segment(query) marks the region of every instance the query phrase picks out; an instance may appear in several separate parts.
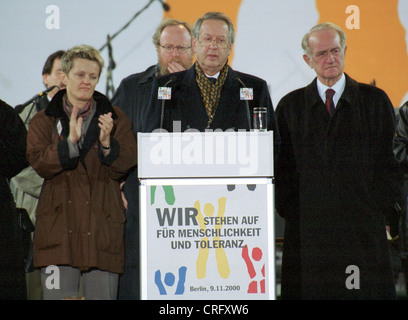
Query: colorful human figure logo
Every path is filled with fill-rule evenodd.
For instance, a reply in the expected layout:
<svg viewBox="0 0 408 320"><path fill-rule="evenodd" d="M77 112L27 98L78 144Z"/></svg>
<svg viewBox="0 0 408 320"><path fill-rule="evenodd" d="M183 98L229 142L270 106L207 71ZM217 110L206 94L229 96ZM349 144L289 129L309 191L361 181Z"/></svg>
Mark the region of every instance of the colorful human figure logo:
<svg viewBox="0 0 408 320"><path fill-rule="evenodd" d="M158 270L155 273L155 283L158 288L160 295L167 295L167 291L165 285L169 288L174 286L175 281L176 279L174 274L170 272L167 272L164 277L163 282L162 279L161 272L162 271ZM179 271L178 279L179 277L175 292L174 294L177 295L181 295L183 294L185 290L185 286L184 286L186 279L186 275L187 267L184 266L179 268L178 273Z"/></svg>
<svg viewBox="0 0 408 320"><path fill-rule="evenodd" d="M217 264L217 268L220 275L224 279L228 278L230 274L230 270L228 260L224 248L215 248L215 255ZM205 278L207 269L207 263L209 254L209 250L208 246L204 248L200 247L196 263L196 270L197 278L201 279ZM198 212L197 219L200 225L200 228L206 230L206 225L204 222L204 216L205 214L208 218L214 215L215 209L211 203L207 203L204 205L204 215L203 214L201 210L201 206L199 201L196 201L194 205ZM225 197L221 197L218 201L218 208L217 217L223 217L225 213L226 199ZM222 227L222 223L218 225L215 225L215 229L219 229ZM204 237L201 241L208 242L208 237ZM219 241L220 236L217 236L212 239Z"/></svg>
<svg viewBox="0 0 408 320"><path fill-rule="evenodd" d="M250 278L255 280L250 282L247 293L258 293L258 282L260 287L260 293L265 293L265 264L261 264L263 269L257 272L254 265L258 266L263 254L261 249L257 247L253 248L252 253L252 260L249 256L249 252L248 247L249 246L245 245L242 250L242 257L245 261ZM253 259L255 262L254 264Z"/></svg>
<svg viewBox="0 0 408 320"><path fill-rule="evenodd" d="M172 205L175 203L175 198L173 186L163 186L163 190L165 195L165 200L167 204ZM151 205L153 205L155 201L156 186L151 186L150 193L151 191Z"/></svg>

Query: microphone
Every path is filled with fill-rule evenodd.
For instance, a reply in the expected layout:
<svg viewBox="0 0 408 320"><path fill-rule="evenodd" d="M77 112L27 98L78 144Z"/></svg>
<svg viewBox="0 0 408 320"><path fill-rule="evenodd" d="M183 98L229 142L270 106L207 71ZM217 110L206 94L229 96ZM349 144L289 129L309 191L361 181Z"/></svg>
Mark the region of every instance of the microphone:
<svg viewBox="0 0 408 320"><path fill-rule="evenodd" d="M28 104L29 104L38 98L43 96L43 95L57 87L58 86L53 86L41 92L33 97L29 100L22 104L16 106L15 109L17 113L21 113Z"/></svg>
<svg viewBox="0 0 408 320"><path fill-rule="evenodd" d="M160 125L160 129L163 129L164 113L165 101L167 100L163 99L162 100L161 112ZM176 76L172 76L164 85L164 87L165 87L175 80L176 78Z"/></svg>
<svg viewBox="0 0 408 320"><path fill-rule="evenodd" d="M246 106L247 117L249 128L250 131L252 128L251 124L251 120L249 106L248 100L245 100ZM241 77L237 76L236 79L241 83L243 87L247 87L246 86L240 78Z"/></svg>
<svg viewBox="0 0 408 320"><path fill-rule="evenodd" d="M161 0L157 0L162 4L163 9L166 11L170 11L170 6L166 3Z"/></svg>

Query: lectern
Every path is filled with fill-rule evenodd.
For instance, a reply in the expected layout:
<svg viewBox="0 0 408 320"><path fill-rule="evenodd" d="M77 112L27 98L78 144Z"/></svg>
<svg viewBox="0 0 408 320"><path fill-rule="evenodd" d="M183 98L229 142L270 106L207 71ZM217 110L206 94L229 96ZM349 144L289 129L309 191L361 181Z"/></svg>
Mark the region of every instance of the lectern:
<svg viewBox="0 0 408 320"><path fill-rule="evenodd" d="M165 132L138 133L138 173L140 181L140 194L141 298L152 300L182 300L245 300L276 299L275 266L273 155L273 132L197 132L191 131L172 133Z"/></svg>

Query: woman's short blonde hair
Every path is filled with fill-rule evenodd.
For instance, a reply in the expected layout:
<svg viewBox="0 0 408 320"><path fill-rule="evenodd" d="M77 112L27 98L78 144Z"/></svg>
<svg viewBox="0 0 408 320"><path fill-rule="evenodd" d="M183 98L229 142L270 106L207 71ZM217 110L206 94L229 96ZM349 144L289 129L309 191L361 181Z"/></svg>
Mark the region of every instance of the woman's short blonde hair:
<svg viewBox="0 0 408 320"><path fill-rule="evenodd" d="M99 78L101 74L104 66L104 61L100 54L98 50L91 46L87 45L80 45L72 48L66 51L61 58L61 66L64 73L68 75L69 71L72 69L74 60L77 58L88 59L86 60L95 61L99 66Z"/></svg>

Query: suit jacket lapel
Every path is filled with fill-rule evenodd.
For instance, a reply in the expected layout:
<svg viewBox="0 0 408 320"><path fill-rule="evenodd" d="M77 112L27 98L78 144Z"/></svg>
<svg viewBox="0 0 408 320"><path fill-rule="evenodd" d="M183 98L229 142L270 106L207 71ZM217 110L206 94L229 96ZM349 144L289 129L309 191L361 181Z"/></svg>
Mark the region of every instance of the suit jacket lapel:
<svg viewBox="0 0 408 320"><path fill-rule="evenodd" d="M359 102L358 87L358 83L354 80L350 78L347 74L345 74L346 80L346 85L343 93L339 101L339 105L341 106L342 100L344 100L349 104L353 106L358 106Z"/></svg>
<svg viewBox="0 0 408 320"><path fill-rule="evenodd" d="M184 77L181 82L181 88L180 93L178 97L180 110L182 114L180 115L184 123L191 128L197 129L201 131L205 129L208 121L208 119L203 102L202 101L199 88L196 82L194 64L186 73Z"/></svg>
<svg viewBox="0 0 408 320"><path fill-rule="evenodd" d="M239 114L237 111L244 102L245 101L240 101L239 90L242 85L236 80L237 76L233 69L230 67L228 67L228 74L222 89L221 95L219 103L215 117L216 121L213 123L218 127L228 129L229 127L238 126L238 118ZM231 119L230 121L226 121L226 119ZM222 120L220 122L216 120ZM224 126L227 124L227 127Z"/></svg>

